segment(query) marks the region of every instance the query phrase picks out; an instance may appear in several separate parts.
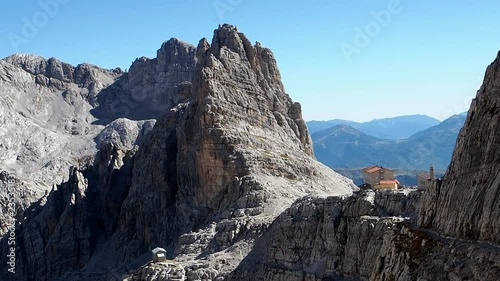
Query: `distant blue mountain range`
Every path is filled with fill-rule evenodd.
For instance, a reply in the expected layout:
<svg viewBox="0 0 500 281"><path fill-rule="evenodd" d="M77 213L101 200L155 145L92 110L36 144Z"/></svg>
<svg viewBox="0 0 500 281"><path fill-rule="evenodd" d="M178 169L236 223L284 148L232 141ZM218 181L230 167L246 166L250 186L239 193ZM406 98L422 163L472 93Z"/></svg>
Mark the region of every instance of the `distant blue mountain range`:
<svg viewBox="0 0 500 281"><path fill-rule="evenodd" d="M401 139L405 139L416 133L437 125L441 122L440 121L426 115L408 115L406 116L400 116L391 118L377 119L368 122L360 123L352 121L340 119L337 119L325 121L313 121L307 122L310 134L311 134L339 125L347 125L356 129L366 134L382 139L394 140Z"/></svg>
<svg viewBox="0 0 500 281"><path fill-rule="evenodd" d="M307 123L311 130L314 144L314 149L317 159L332 168L355 169L371 165L380 165L398 169L411 170L427 170L431 163L438 169L446 169L450 161L458 134L465 121L466 115L460 114L451 117L442 122L424 115L415 115L376 120L362 124L349 121L343 123L339 120L331 120L337 124L326 129L314 131L325 124L317 121Z"/></svg>

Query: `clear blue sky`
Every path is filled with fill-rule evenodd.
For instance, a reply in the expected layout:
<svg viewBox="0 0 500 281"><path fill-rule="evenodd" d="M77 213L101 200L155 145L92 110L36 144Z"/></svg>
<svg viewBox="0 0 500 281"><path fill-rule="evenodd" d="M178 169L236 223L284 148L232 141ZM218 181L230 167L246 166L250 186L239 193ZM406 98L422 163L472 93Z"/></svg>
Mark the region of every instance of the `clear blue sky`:
<svg viewBox="0 0 500 281"><path fill-rule="evenodd" d="M122 67L127 69L136 57L144 56L153 57L163 41L176 37L196 45L203 36L211 39L214 29L221 23L232 23L252 41L257 41L272 49L278 61L286 89L293 99L302 103L305 120L321 120L339 118L361 121L407 114L425 114L441 119L466 110L481 83L486 66L494 59L500 47L500 1L428 0L320 0L316 1L214 0L151 0L147 1L109 0L104 1L50 0L3 1L1 5L0 46L0 57L5 57L15 52L34 53L47 57L55 57L75 65L84 61L106 68ZM52 9L44 9L42 3L52 3Z"/></svg>

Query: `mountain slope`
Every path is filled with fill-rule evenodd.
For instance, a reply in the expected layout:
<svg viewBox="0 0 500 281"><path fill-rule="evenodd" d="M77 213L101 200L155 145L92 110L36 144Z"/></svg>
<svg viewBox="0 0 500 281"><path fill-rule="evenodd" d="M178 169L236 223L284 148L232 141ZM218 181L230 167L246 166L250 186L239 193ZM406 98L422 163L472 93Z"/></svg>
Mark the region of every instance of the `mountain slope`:
<svg viewBox="0 0 500 281"><path fill-rule="evenodd" d="M465 122L466 115L461 114L455 115L450 117L437 125L429 128L425 130L421 131L410 136L409 139L413 141L421 140L421 141L430 136L435 136L434 139L441 138L446 139L450 137L456 137L463 126Z"/></svg>
<svg viewBox="0 0 500 281"><path fill-rule="evenodd" d="M366 134L382 139L404 139L410 137L411 135L426 129L439 124L441 122L434 118L424 115L409 115L405 116L401 116L381 119L375 119L371 121L362 123L339 119L337 119L326 121L311 121L307 122L310 133L313 134L319 131L338 125L348 125Z"/></svg>
<svg viewBox="0 0 500 281"><path fill-rule="evenodd" d="M324 130L333 127L337 125L346 125L354 127L360 123L352 121L340 119L332 119L334 120L320 121L315 121L315 120L307 122L307 126L310 133L310 134L314 134L316 132Z"/></svg>
<svg viewBox="0 0 500 281"><path fill-rule="evenodd" d="M400 116L392 118L377 119L357 125L355 128L369 135L384 139L406 139L415 133L426 129L430 127L438 125L440 121L434 118L424 115L410 115L406 116Z"/></svg>
<svg viewBox="0 0 500 281"><path fill-rule="evenodd" d="M413 135L409 139L399 140L385 140L367 135L354 128L340 125L329 129L314 133L312 136L316 158L331 168L359 168L375 164L396 168L410 170L427 170L430 163L434 165L436 169L444 169L448 166L458 133L465 120L465 116L455 115L435 126Z"/></svg>
<svg viewBox="0 0 500 281"><path fill-rule="evenodd" d="M36 201L56 184L68 180L68 172L71 166L83 167L89 163L100 148L107 143L113 143L130 147L138 144L143 137L149 132L154 124L154 120L132 121L125 119L97 126L98 119L90 112L95 108L97 97L109 86L120 80L125 74L119 69L107 70L88 64L82 64L75 66L62 62L54 58L46 59L36 55L16 54L0 60L0 170L10 177L15 179L18 192L11 198L20 214L31 203ZM10 216L6 205L1 205L0 210L0 235L6 232L6 222ZM0 193L7 194L6 185L0 185Z"/></svg>
<svg viewBox="0 0 500 281"><path fill-rule="evenodd" d="M385 141L365 134L347 125L338 125L332 128L318 132L312 135L314 143L314 148L315 154L318 160L328 166L337 168L344 167L360 167L365 166L365 163L378 163L385 166L390 163L386 157L388 149L393 148Z"/></svg>

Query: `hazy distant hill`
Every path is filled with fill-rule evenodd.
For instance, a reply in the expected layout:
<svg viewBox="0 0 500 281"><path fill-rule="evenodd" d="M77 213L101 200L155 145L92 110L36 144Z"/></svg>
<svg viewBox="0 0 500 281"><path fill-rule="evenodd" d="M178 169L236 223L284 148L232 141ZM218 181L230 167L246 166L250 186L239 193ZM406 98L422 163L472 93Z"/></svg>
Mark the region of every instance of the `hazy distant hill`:
<svg viewBox="0 0 500 281"><path fill-rule="evenodd" d="M383 139L405 139L418 132L439 124L441 122L434 118L424 115L409 115L405 116L400 116L391 118L377 119L368 122L360 123L347 120L337 119L326 121L311 121L307 123L310 133L313 134L319 131L338 125L348 125L366 134Z"/></svg>
<svg viewBox="0 0 500 281"><path fill-rule="evenodd" d="M365 134L354 128L346 125L338 125L333 127L313 134L314 149L317 159L326 165L332 168L347 168L368 166L368 163L376 163L387 166L386 155L391 148L392 141L387 141Z"/></svg>
<svg viewBox="0 0 500 281"><path fill-rule="evenodd" d="M345 125L340 125L312 134L312 138L314 142L314 149L317 159L332 168L359 168L374 164L406 170L426 170L431 163L438 169L446 169L451 159L452 152L460 129L464 125L465 115L455 115L437 125L414 134L409 138L401 140L388 140L374 137L366 134L355 128Z"/></svg>
<svg viewBox="0 0 500 281"><path fill-rule="evenodd" d="M463 114L455 115L445 120L438 125L429 128L420 132L414 134L409 138L414 141L422 141L426 139L430 136L435 140L438 145L441 141L445 142L445 141L451 138L456 139L460 130L463 126L466 118L466 114L461 113Z"/></svg>
<svg viewBox="0 0 500 281"><path fill-rule="evenodd" d="M333 127L337 125L348 125L353 127L360 124L360 123L352 121L340 119L332 119L334 120L320 121L311 121L307 122L307 126L310 133L310 134Z"/></svg>
<svg viewBox="0 0 500 281"><path fill-rule="evenodd" d="M405 139L416 133L437 125L441 122L434 118L424 115L409 115L407 116L401 116L392 118L378 119L355 126L355 128L367 134L384 139Z"/></svg>

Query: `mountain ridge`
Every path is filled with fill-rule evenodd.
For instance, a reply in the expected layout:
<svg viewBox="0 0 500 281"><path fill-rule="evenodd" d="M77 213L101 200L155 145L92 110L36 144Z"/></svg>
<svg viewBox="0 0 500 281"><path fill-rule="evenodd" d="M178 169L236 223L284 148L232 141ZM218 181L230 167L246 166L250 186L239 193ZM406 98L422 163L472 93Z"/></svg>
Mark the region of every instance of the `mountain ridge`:
<svg viewBox="0 0 500 281"><path fill-rule="evenodd" d="M309 130L313 134L320 130L340 124L347 124L361 131L366 134L374 136L383 139L404 139L409 137L413 134L439 124L440 121L432 117L421 114L414 114L412 115L406 115L387 118L375 119L365 122L357 122L340 119L336 119L325 121L311 121L307 122Z"/></svg>
<svg viewBox="0 0 500 281"><path fill-rule="evenodd" d="M355 128L345 125L338 125L329 129L313 133L312 137L314 144L315 156L322 162L332 168L344 168L363 167L375 164L406 170L427 170L430 164L434 165L436 169L446 169L451 158L452 151L459 131L465 121L465 117L461 115L454 115L435 126L414 134L407 139L395 140L382 139L366 134Z"/></svg>

